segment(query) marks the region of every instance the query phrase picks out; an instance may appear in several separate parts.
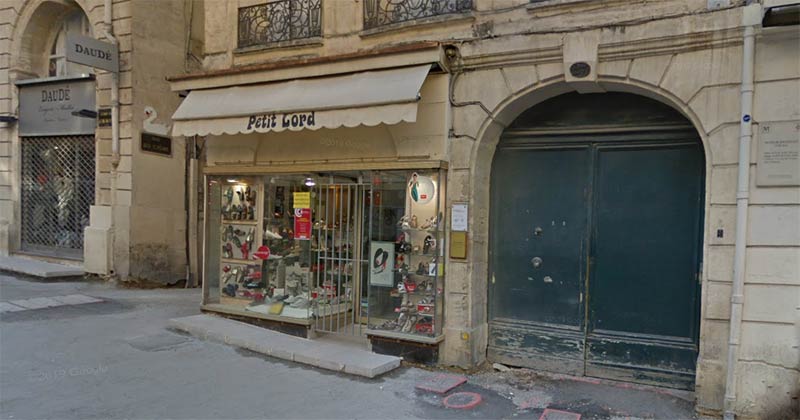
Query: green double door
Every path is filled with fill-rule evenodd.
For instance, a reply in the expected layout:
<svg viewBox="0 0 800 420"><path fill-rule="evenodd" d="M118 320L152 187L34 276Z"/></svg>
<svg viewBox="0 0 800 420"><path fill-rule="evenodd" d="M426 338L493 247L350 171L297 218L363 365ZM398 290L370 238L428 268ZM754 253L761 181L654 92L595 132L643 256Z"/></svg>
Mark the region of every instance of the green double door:
<svg viewBox="0 0 800 420"><path fill-rule="evenodd" d="M576 375L583 375L692 389L698 345L699 309L699 280L704 180L704 157L698 140L678 135L638 141L633 137L600 136L555 140L529 139L501 142L493 162L489 294L490 331L488 357L493 361Z"/></svg>

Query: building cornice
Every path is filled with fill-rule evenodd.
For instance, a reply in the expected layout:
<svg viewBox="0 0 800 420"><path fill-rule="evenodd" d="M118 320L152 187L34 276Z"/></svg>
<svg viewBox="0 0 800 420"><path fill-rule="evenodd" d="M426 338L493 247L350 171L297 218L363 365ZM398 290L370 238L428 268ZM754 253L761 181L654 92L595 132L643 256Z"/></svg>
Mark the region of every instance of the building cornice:
<svg viewBox="0 0 800 420"><path fill-rule="evenodd" d="M168 77L172 91L200 89L286 80L300 78L315 77L384 68L396 67L427 63L442 63L442 54L439 42L427 41L371 49L345 54L263 63Z"/></svg>
<svg viewBox="0 0 800 420"><path fill-rule="evenodd" d="M600 43L598 50L598 59L604 62L626 60L643 57L662 55L668 55L740 45L742 41L742 28L700 32L610 43ZM562 45L532 49L522 49L464 56L461 57L459 68L463 70L476 70L511 66L544 64L561 62L563 58Z"/></svg>

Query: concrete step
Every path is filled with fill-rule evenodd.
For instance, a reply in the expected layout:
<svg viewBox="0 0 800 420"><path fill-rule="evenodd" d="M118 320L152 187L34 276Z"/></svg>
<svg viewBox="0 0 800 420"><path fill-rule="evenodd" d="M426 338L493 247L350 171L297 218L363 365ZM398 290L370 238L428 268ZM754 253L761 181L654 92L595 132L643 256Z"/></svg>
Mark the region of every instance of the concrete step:
<svg viewBox="0 0 800 420"><path fill-rule="evenodd" d="M292 336L233 320L206 314L171 319L169 323L170 327L200 338L221 342L273 357L310 365L323 369L371 378L379 376L400 366L401 358L373 353L362 347L343 342L324 340L311 340Z"/></svg>
<svg viewBox="0 0 800 420"><path fill-rule="evenodd" d="M70 277L79 277L84 275L84 271L82 266L75 266L48 262L32 259L13 256L0 256L0 270L27 275L47 279Z"/></svg>

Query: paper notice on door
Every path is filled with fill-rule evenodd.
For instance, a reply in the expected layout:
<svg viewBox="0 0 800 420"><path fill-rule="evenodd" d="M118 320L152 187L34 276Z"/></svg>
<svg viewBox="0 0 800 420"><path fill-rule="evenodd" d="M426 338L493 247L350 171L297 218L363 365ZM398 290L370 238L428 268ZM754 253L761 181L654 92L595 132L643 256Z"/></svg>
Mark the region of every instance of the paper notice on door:
<svg viewBox="0 0 800 420"><path fill-rule="evenodd" d="M310 192L293 192L293 208L297 209L300 208L311 208L311 203Z"/></svg>
<svg viewBox="0 0 800 420"><path fill-rule="evenodd" d="M468 231L468 204L464 203L455 203L452 205L451 218L451 231L457 231L464 232Z"/></svg>

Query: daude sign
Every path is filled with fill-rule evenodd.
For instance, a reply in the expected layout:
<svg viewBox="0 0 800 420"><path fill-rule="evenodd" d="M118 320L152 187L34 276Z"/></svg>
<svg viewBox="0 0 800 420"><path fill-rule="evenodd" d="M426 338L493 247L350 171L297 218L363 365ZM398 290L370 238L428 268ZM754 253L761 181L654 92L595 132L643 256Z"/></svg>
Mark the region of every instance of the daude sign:
<svg viewBox="0 0 800 420"><path fill-rule="evenodd" d="M85 65L117 73L119 69L119 55L117 46L110 43L100 41L96 39L75 34L67 34L66 41L67 45L65 57L67 61Z"/></svg>

